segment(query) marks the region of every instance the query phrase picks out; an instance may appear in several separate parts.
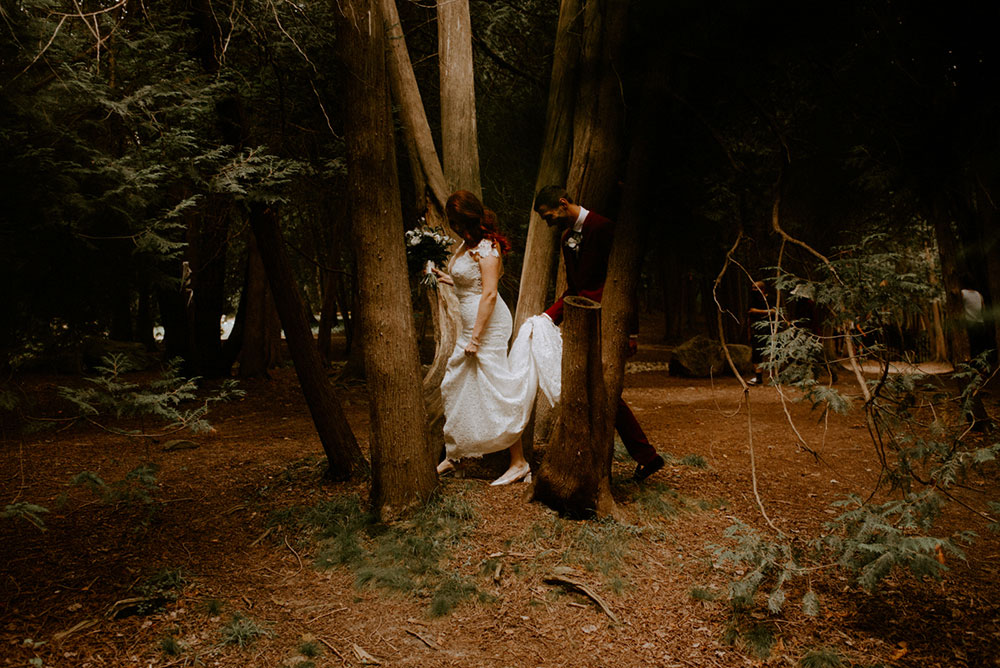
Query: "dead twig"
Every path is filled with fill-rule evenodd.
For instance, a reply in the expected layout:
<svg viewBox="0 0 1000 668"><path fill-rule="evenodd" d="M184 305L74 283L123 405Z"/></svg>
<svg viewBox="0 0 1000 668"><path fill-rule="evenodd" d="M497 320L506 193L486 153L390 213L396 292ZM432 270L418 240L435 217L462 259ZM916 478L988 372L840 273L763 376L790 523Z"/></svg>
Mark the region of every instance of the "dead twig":
<svg viewBox="0 0 1000 668"><path fill-rule="evenodd" d="M556 572L543 579L546 583L562 585L570 588L583 594L595 602L606 615L615 623L620 623L620 619L610 608L604 600L585 583L578 579L571 577L558 568Z"/></svg>

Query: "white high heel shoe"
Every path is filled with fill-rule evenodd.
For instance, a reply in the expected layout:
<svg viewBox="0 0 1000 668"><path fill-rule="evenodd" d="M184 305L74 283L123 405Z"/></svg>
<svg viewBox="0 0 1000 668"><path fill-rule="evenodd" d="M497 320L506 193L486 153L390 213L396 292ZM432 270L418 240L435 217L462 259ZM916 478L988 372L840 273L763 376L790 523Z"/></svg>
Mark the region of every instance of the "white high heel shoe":
<svg viewBox="0 0 1000 668"><path fill-rule="evenodd" d="M455 470L455 466L453 462L449 459L445 459L437 465L436 469L438 476Z"/></svg>
<svg viewBox="0 0 1000 668"><path fill-rule="evenodd" d="M525 479L530 480L530 466L526 463L521 466L509 468L502 476L492 482L490 486L496 486L507 485Z"/></svg>

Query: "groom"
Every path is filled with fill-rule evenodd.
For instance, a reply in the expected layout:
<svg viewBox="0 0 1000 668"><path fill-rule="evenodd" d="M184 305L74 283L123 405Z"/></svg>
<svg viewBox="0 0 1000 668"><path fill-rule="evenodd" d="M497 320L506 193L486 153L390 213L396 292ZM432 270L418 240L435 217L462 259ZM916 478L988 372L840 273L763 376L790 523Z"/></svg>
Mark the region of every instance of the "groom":
<svg viewBox="0 0 1000 668"><path fill-rule="evenodd" d="M561 323L563 315L563 297L577 295L601 302L614 234L614 222L573 202L564 187L551 185L543 188L535 195L534 209L550 227L557 226L563 231L560 237L568 289L544 313L557 325ZM640 425L623 399L619 398L615 422L615 427L629 454L638 464L633 477L637 481L644 480L664 466L664 460L650 444ZM637 334L632 331L629 338L629 354L635 354L637 345Z"/></svg>

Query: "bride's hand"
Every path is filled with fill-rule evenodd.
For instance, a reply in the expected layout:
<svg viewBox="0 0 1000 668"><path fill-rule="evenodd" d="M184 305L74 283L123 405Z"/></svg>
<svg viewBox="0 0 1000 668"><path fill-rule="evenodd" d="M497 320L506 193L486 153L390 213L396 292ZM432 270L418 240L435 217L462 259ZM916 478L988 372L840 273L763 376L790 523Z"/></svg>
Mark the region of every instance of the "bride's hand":
<svg viewBox="0 0 1000 668"><path fill-rule="evenodd" d="M467 345L464 350L464 353L466 356L473 357L477 355L480 345L479 341L477 339L473 338Z"/></svg>
<svg viewBox="0 0 1000 668"><path fill-rule="evenodd" d="M440 282L449 285L454 285L454 282L451 276L439 270L436 267L431 269L431 271Z"/></svg>

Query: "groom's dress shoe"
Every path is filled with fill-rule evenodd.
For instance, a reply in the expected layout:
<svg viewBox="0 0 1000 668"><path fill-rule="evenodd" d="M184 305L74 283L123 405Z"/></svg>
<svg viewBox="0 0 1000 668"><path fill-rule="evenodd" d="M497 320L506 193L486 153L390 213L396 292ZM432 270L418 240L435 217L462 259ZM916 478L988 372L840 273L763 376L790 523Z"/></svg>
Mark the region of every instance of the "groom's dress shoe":
<svg viewBox="0 0 1000 668"><path fill-rule="evenodd" d="M653 460L645 464L639 464L636 469L633 478L636 481L642 481L661 469L665 465L665 461L661 455L657 454Z"/></svg>
<svg viewBox="0 0 1000 668"><path fill-rule="evenodd" d="M530 466L527 464L516 468L511 468L500 477L492 482L490 486L498 486L510 484L524 479L528 476L530 476Z"/></svg>

